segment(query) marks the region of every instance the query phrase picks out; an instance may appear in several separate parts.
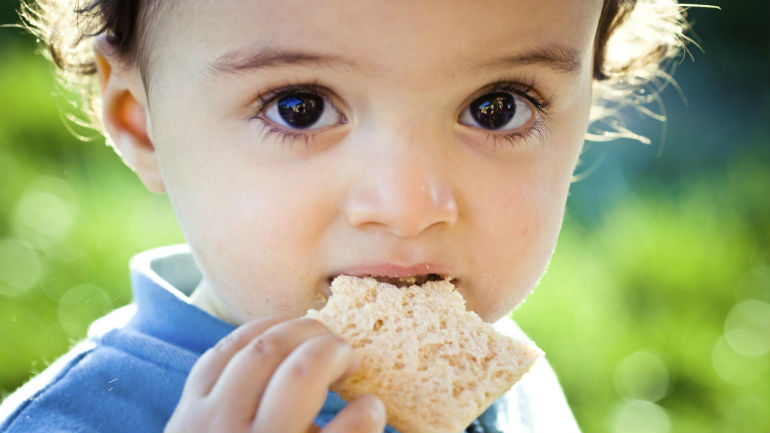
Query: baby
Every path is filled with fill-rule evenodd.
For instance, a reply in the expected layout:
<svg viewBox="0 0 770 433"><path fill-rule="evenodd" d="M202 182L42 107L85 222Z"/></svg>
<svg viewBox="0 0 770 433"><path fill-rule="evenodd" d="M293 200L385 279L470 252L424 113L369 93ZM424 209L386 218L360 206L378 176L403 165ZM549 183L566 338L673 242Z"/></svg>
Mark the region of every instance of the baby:
<svg viewBox="0 0 770 433"><path fill-rule="evenodd" d="M560 230L570 183L590 122L605 116L607 108L633 99L634 89L652 78L662 63L681 52L683 24L680 7L671 1L599 0L372 1L156 0L50 0L25 8L28 27L49 44L51 58L84 96L85 108L119 155L151 192L167 193L188 244L143 252L131 261L134 303L99 320L84 341L4 402L1 431L331 432L391 432L382 402L370 394L346 403L328 389L354 372L359 364L349 344L318 322L300 317L326 300L332 278L341 274L395 279L428 275L452 276L469 309L488 322L519 332L507 316L532 290L546 269ZM487 410L467 431L579 431L554 374L544 362Z"/></svg>

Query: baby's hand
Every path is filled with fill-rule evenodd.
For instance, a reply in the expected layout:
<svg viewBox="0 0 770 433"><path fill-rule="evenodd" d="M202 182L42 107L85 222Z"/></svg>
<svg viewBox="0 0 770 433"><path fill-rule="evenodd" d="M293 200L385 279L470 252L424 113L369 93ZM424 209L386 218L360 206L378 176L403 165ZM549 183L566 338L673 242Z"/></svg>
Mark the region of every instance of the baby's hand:
<svg viewBox="0 0 770 433"><path fill-rule="evenodd" d="M165 429L165 433L218 432L261 432L302 433L319 431L313 420L323 405L331 385L352 375L360 364L346 341L332 333L318 321L309 319L267 319L248 323L238 328L201 356L192 369L186 383L180 400ZM363 396L351 402L320 433L381 433L385 427L385 411L382 402L374 396Z"/></svg>

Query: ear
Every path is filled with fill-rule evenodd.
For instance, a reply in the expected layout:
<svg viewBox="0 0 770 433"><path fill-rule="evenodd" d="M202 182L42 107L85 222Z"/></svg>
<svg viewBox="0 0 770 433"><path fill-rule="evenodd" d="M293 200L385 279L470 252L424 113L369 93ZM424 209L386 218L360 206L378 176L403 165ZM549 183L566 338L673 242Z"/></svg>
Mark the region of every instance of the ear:
<svg viewBox="0 0 770 433"><path fill-rule="evenodd" d="M160 171L154 146L148 132L149 115L144 87L139 71L134 66L126 67L115 54L106 38L102 35L95 38L94 51L101 92L102 106L102 121L108 137L112 142L116 151L127 165L134 171L149 190L159 194L166 192Z"/></svg>

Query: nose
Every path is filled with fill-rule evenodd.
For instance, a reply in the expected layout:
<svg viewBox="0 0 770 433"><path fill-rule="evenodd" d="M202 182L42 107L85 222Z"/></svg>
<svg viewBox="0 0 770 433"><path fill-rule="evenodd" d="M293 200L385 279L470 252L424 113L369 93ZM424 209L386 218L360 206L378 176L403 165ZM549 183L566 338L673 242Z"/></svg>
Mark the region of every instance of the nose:
<svg viewBox="0 0 770 433"><path fill-rule="evenodd" d="M458 209L450 171L442 168L446 166L441 160L407 152L393 153L384 152L363 172L350 193L346 209L346 214L349 224L356 228L373 227L380 227L401 238L414 238L429 228L439 225L452 226L458 219Z"/></svg>

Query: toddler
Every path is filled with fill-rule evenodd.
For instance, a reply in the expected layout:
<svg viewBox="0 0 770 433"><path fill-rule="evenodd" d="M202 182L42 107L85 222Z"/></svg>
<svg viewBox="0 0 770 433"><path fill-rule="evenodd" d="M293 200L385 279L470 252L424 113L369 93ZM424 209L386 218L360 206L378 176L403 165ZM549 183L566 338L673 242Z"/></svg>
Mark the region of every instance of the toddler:
<svg viewBox="0 0 770 433"><path fill-rule="evenodd" d="M640 96L633 90L654 78L661 65L681 52L684 25L680 6L668 0L297 1L237 0L47 0L22 8L27 27L45 42L65 81L82 92L85 110L119 155L151 192L168 194L187 244L144 251L130 262L134 302L93 323L88 338L3 402L1 431L210 432L393 432L381 401L368 395L346 403L328 389L359 367L350 345L316 321L300 317L324 303L332 278L340 274L400 278L430 274L453 277L470 310L511 333L521 333L506 316L529 294L547 268L561 225L569 186L589 125ZM466 429L475 432L570 432L579 430L551 368L543 361Z"/></svg>

